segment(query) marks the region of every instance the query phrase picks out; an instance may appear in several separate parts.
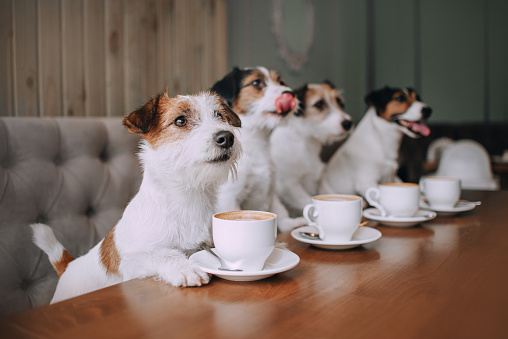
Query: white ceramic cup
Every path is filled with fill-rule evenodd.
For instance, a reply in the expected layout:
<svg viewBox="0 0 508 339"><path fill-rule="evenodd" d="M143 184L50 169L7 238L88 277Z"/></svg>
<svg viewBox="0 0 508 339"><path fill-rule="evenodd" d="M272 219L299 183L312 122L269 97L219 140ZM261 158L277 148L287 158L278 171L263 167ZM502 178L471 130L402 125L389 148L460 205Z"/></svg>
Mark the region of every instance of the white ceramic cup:
<svg viewBox="0 0 508 339"><path fill-rule="evenodd" d="M319 236L322 240L339 242L340 241L350 241L354 233L358 228L361 220L362 214L363 201L362 197L353 195L325 194L327 195L317 195L312 197L312 203L305 206L303 214L309 225L316 227L319 231Z"/></svg>
<svg viewBox="0 0 508 339"><path fill-rule="evenodd" d="M213 216L212 225L213 239L216 252L230 268L246 271L261 271L267 259L273 251L275 245L277 233L277 215L268 212L241 210L218 213Z"/></svg>
<svg viewBox="0 0 508 339"><path fill-rule="evenodd" d="M371 187L367 189L365 196L366 199L370 205L376 207L381 212L381 216L400 217L413 217L419 209L420 195L419 185L411 183L384 183L386 184L381 184L376 187Z"/></svg>
<svg viewBox="0 0 508 339"><path fill-rule="evenodd" d="M434 176L428 176L422 178L420 181L420 189L431 208L438 208L442 209L453 208L460 199L461 191L461 184L460 179L452 177Z"/></svg>

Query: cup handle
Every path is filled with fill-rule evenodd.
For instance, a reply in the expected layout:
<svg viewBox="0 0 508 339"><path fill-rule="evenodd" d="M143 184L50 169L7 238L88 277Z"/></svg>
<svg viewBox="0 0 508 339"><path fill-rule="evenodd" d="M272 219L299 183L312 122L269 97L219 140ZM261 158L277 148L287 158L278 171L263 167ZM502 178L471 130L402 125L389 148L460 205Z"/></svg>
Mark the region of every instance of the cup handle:
<svg viewBox="0 0 508 339"><path fill-rule="evenodd" d="M312 226L317 228L319 232L319 237L322 241L324 239L325 235L323 228L318 225L317 224L315 220L319 213L316 208L314 204L310 204L306 205L303 211L303 216L306 220L309 226Z"/></svg>
<svg viewBox="0 0 508 339"><path fill-rule="evenodd" d="M368 188L365 194L366 199L370 205L375 207L381 212L381 216L385 217L387 214L386 210L384 209L378 201L380 197L380 190L376 187L372 187Z"/></svg>

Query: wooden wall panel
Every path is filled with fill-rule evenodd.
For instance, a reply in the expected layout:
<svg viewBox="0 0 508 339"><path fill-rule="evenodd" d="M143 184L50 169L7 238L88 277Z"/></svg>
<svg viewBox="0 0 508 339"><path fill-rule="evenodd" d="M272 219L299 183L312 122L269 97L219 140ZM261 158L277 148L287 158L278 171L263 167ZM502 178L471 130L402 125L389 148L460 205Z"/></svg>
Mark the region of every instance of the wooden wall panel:
<svg viewBox="0 0 508 339"><path fill-rule="evenodd" d="M14 51L13 49L14 71L13 84L15 96L15 107L16 113L21 112L27 116L35 116L39 115L38 91L38 43L37 39L38 35L37 26L38 21L37 0L18 0L13 2L14 8Z"/></svg>
<svg viewBox="0 0 508 339"><path fill-rule="evenodd" d="M62 40L63 55L64 113L65 116L86 116L86 108L85 103L86 99L85 74L85 61L84 30L84 1L62 1L63 42Z"/></svg>
<svg viewBox="0 0 508 339"><path fill-rule="evenodd" d="M13 0L8 0L4 1L0 1L0 116L10 116L14 115L13 84L13 33Z"/></svg>
<svg viewBox="0 0 508 339"><path fill-rule="evenodd" d="M39 62L40 88L40 116L62 116L63 112L62 89L63 91L62 76L62 50L61 39L54 37L60 37L62 24L61 19L61 5L60 0L41 0L39 3L39 22L40 58Z"/></svg>
<svg viewBox="0 0 508 339"><path fill-rule="evenodd" d="M122 116L126 114L125 105L125 94L124 87L125 77L124 73L125 53L124 31L123 4L122 0L105 0L105 26L106 48L105 54L106 60L106 116Z"/></svg>
<svg viewBox="0 0 508 339"><path fill-rule="evenodd" d="M147 101L150 97L166 88L170 96L197 92L208 88L227 71L226 9L225 0L15 0L1 0L0 8L0 116L124 116Z"/></svg>
<svg viewBox="0 0 508 339"><path fill-rule="evenodd" d="M85 32L84 36L85 54L85 90L86 116L100 116L105 114L106 110L106 81L105 74L106 56L105 52L106 44L104 2L103 0L87 0L84 4L84 26Z"/></svg>

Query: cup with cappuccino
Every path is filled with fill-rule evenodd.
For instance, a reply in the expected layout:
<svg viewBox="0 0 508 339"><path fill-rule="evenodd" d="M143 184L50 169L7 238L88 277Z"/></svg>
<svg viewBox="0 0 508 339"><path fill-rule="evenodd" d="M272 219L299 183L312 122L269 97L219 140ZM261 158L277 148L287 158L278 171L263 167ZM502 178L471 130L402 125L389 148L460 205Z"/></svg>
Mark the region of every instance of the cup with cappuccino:
<svg viewBox="0 0 508 339"><path fill-rule="evenodd" d="M412 183L385 183L377 186L368 188L365 195L366 199L370 205L377 208L383 217L413 217L419 209L420 195L419 185Z"/></svg>
<svg viewBox="0 0 508 339"><path fill-rule="evenodd" d="M317 195L312 197L312 202L306 206L303 211L303 215L309 225L317 228L319 232L319 239L331 242L344 242L351 241L353 235L358 228L361 220L362 214L363 200L360 196L350 195L326 194L324 195Z"/></svg>
<svg viewBox="0 0 508 339"><path fill-rule="evenodd" d="M461 184L460 179L452 177L434 176L425 176L420 181L420 189L431 208L442 209L450 209L454 207L460 199L461 191Z"/></svg>
<svg viewBox="0 0 508 339"><path fill-rule="evenodd" d="M230 268L235 269L240 269L244 271L261 271L266 261L274 249L277 235L277 216L272 213L260 211L239 210L219 213L215 214L212 219L212 230L215 249L217 253Z"/></svg>

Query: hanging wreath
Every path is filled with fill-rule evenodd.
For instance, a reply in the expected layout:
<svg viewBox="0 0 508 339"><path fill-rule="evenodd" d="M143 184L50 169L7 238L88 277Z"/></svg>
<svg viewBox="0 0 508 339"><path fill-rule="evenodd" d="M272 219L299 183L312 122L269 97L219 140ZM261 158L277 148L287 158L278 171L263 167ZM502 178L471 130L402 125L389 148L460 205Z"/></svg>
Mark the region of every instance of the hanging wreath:
<svg viewBox="0 0 508 339"><path fill-rule="evenodd" d="M282 26L282 0L273 0L273 31L279 47L279 52L281 56L286 62L292 70L299 71L307 60L309 52L313 42L314 30L314 7L311 0L305 0L306 6L306 13L305 24L307 35L305 43L301 51L299 52L293 51L288 45L286 41Z"/></svg>

